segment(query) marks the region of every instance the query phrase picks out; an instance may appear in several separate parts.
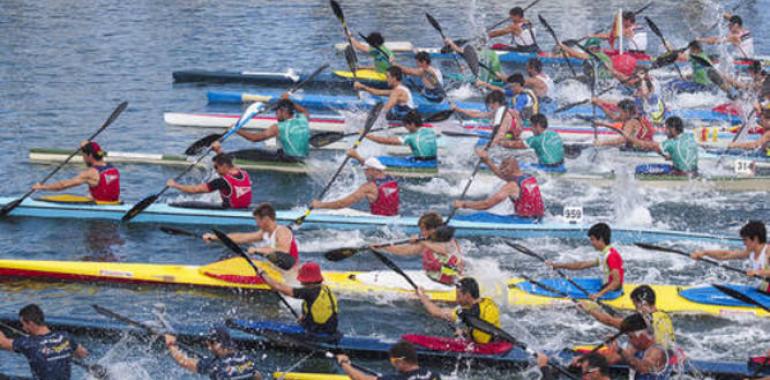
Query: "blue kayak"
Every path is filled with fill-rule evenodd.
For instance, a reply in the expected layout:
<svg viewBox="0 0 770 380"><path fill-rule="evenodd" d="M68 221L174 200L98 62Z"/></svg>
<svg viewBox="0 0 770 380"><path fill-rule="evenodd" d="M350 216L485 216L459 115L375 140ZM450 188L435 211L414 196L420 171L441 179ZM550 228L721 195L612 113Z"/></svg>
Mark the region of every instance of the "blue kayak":
<svg viewBox="0 0 770 380"><path fill-rule="evenodd" d="M750 304L729 296L723 293L711 286L699 287L686 289L679 292L680 296L693 302L715 305L726 306L732 306L755 307L755 305ZM741 293L757 302L770 308L770 294L762 292L755 287L729 284L725 286Z"/></svg>
<svg viewBox="0 0 770 380"><path fill-rule="evenodd" d="M588 297L585 293L564 279L558 278L549 278L537 280L544 285L567 295L572 298L579 299L587 299ZM529 282L526 282L516 285L522 290L528 293L541 296L552 297L562 297L561 295L540 287L537 285ZM603 282L597 278L574 278L573 280L590 294L594 294L600 290ZM612 300L622 296L623 294L621 290L607 292L607 293L600 298L602 300Z"/></svg>

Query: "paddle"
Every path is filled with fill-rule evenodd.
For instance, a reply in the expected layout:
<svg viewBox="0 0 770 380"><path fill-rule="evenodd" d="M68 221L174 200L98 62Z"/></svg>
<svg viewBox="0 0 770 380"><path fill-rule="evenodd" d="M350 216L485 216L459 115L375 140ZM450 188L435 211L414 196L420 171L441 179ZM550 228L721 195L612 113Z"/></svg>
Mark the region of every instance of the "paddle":
<svg viewBox="0 0 770 380"><path fill-rule="evenodd" d="M375 249L370 250L375 256L377 258L384 264L392 270L401 276L417 291L418 287L414 281L396 264L380 252Z"/></svg>
<svg viewBox="0 0 770 380"><path fill-rule="evenodd" d="M745 121L742 124L740 128L736 133L730 143L735 143L740 137L743 133L746 128L749 124L749 122L753 117L755 115L756 109L752 108L752 109ZM719 157L716 165L718 168L721 164L729 149L725 148L721 155Z"/></svg>
<svg viewBox="0 0 770 380"><path fill-rule="evenodd" d="M389 53L388 55L380 46L374 46L374 45L367 36L366 36L361 33L359 33L359 36L371 46L369 47L371 47L377 50L381 54L385 57L389 57Z"/></svg>
<svg viewBox="0 0 770 380"><path fill-rule="evenodd" d="M661 41L669 54L672 50L666 40L661 31L658 27L649 17L645 16L645 19L650 28L653 32ZM681 80L685 81L685 79L679 67L675 65L675 68Z"/></svg>
<svg viewBox="0 0 770 380"><path fill-rule="evenodd" d="M189 146L184 153L186 155L196 155L201 153L204 149L209 147L213 143L221 138L224 134L210 134L200 139ZM290 87L287 92L290 95L292 95L310 81L317 77L322 72L329 67L329 64L324 64L319 67L306 78Z"/></svg>
<svg viewBox="0 0 770 380"><path fill-rule="evenodd" d="M486 29L487 32L493 30L502 24L510 20L510 18L504 18ZM534 6L542 0L534 0L534 1L522 9L525 12Z"/></svg>
<svg viewBox="0 0 770 380"><path fill-rule="evenodd" d="M309 140L310 145L316 148L321 148L348 137L359 135L359 132L345 133L333 131L326 131L317 133L311 136ZM453 110L443 110L435 113L425 118L423 122L430 123L445 121L455 112ZM370 132L386 130L403 127L400 125L381 128L372 129Z"/></svg>
<svg viewBox="0 0 770 380"><path fill-rule="evenodd" d="M264 104L256 102L250 105L235 124L224 134L216 141L222 142L242 128L250 119L264 110ZM160 191L143 199L132 207L122 218L122 222L127 223L143 211L152 204L164 193L170 188L167 184ZM180 179L196 166L199 163L214 149L210 147L205 152L174 179L176 181Z"/></svg>
<svg viewBox="0 0 770 380"><path fill-rule="evenodd" d="M538 14L538 18L541 24L545 27L547 31L552 37L557 45L559 45L560 41L557 36L555 32L545 18ZM566 61L571 72L573 76L578 76L569 58L562 49L561 54Z"/></svg>
<svg viewBox="0 0 770 380"><path fill-rule="evenodd" d="M585 356L595 353L608 344L625 334L645 329L647 328L647 323L644 318L640 313L634 313L624 318L621 324L620 331L612 336L603 341L601 344L593 348L589 353L584 355Z"/></svg>
<svg viewBox="0 0 770 380"><path fill-rule="evenodd" d="M353 48L352 38L345 19L344 14L340 5L336 0L330 0L330 5L335 15L340 22L348 42L348 48L346 48L345 55L346 61L355 81L358 81L356 72L357 66L357 57Z"/></svg>
<svg viewBox="0 0 770 380"><path fill-rule="evenodd" d="M217 229L213 229L212 231L223 244L233 252L242 257L252 268L259 278L265 279L265 273L259 268L258 268L247 254L242 248L228 237L227 234ZM288 302L280 293L273 291L273 292L292 314L296 320L300 320L300 316Z"/></svg>
<svg viewBox="0 0 770 380"><path fill-rule="evenodd" d="M464 60L468 66L472 74L477 78L479 74L479 68L481 63L479 61L478 55L475 49L471 46L466 46L463 50L462 56ZM486 69L492 72L489 68Z"/></svg>
<svg viewBox="0 0 770 380"><path fill-rule="evenodd" d="M296 261L291 255L281 252L265 256L269 261L282 270L289 270L295 265ZM195 238L196 240L201 238L201 234L196 233L179 228L168 226L161 226L160 230L165 233L175 236L185 236Z"/></svg>
<svg viewBox="0 0 770 380"><path fill-rule="evenodd" d="M743 302L749 304L754 305L770 313L770 307L766 306L747 295L741 292L731 288L722 285L716 284L711 284L711 286L715 288L724 294Z"/></svg>
<svg viewBox="0 0 770 380"><path fill-rule="evenodd" d="M504 241L505 244L513 248L521 253L531 257L535 258L544 263L547 261L544 257L538 254L526 247L517 243L510 242L508 241ZM562 271L558 269L554 269L557 274L583 293L588 297L590 297L591 293L568 276ZM616 316L617 312L609 306L597 299L598 300L593 301L600 305L604 311L611 315Z"/></svg>
<svg viewBox="0 0 770 380"><path fill-rule="evenodd" d="M732 8L730 13L733 13L750 0L743 0L737 4ZM718 21L713 24L707 29L706 29L705 33L708 33L719 25L720 21Z"/></svg>
<svg viewBox="0 0 770 380"><path fill-rule="evenodd" d="M87 141L91 141L116 120L119 115L127 108L128 102L124 101L117 106L117 107L97 131L87 138ZM31 189L21 197L3 206L0 210L0 217L5 216L22 203L27 198L37 190ZM72 152L69 156L44 178L39 183L44 183L54 176L62 168L76 155L81 151L79 147L78 149Z"/></svg>
<svg viewBox="0 0 770 380"><path fill-rule="evenodd" d="M442 43L447 39L440 24L439 23L434 17L427 12L424 14L429 22L433 27L440 35L442 39ZM455 54L451 54L455 62L462 72L463 68ZM541 0L537 0L535 1L539 1Z"/></svg>
<svg viewBox="0 0 770 380"><path fill-rule="evenodd" d="M483 148L484 151L488 150L499 130L508 110L507 106L498 107L497 113L495 116L495 124L489 139ZM464 199L474 179L481 167L482 162L481 158L477 161L473 171L464 188L458 200ZM445 222L447 226L454 216L457 210L455 207L451 207L450 213Z"/></svg>
<svg viewBox="0 0 770 380"><path fill-rule="evenodd" d="M690 55L690 58L697 62L701 65L707 67L706 73L709 79L715 84L723 91L727 94L728 98L733 98L733 94L729 91L731 87L729 83L725 81L721 74L716 70L710 62L702 57L695 55Z"/></svg>
<svg viewBox="0 0 770 380"><path fill-rule="evenodd" d="M659 246L651 244L637 242L633 244L644 249L672 253L687 257L692 259L692 257L687 253L683 251L671 248ZM740 273L746 276L746 271L738 268L723 264L723 263L707 258L703 258L699 260L699 261L731 271L736 273ZM756 275L751 276L752 277L763 280L770 280L770 279Z"/></svg>
<svg viewBox="0 0 770 380"><path fill-rule="evenodd" d="M383 107L383 103L379 102L371 109L368 115L363 129L359 137L351 148L356 149L361 143L367 134L371 131L372 127L378 118ZM331 187L331 186L340 174L343 169L350 158L350 156L346 156L343 161L330 180L324 188L318 197L321 200ZM294 230L300 227L311 213L313 209L313 206L308 206L307 211L294 221L290 227Z"/></svg>
<svg viewBox="0 0 770 380"><path fill-rule="evenodd" d="M98 364L87 364L80 360L73 357L72 359L72 363L86 370L86 372L95 378L101 380L107 380L111 378L110 374L106 367ZM4 322L0 321L0 326L5 328L17 335L25 337L29 337L30 335L23 331L7 324Z"/></svg>
<svg viewBox="0 0 770 380"><path fill-rule="evenodd" d="M340 261L348 258L360 252L368 250L372 248L382 248L394 245L399 245L411 243L413 239L406 239L402 240L394 241L373 245L363 245L355 247L348 247L338 248L328 251L324 253L324 257L328 260L334 262Z"/></svg>

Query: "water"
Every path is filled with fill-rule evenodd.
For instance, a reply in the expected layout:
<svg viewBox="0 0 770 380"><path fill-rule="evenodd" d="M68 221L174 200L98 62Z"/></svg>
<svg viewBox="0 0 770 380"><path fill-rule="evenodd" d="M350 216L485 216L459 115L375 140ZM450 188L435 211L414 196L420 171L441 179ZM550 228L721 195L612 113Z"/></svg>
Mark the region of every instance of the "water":
<svg viewBox="0 0 770 380"><path fill-rule="evenodd" d="M321 62L345 65L330 47L342 39L339 25L324 1L139 1L127 2L74 0L29 2L0 0L0 150L2 195L20 194L51 168L27 163L27 150L32 147L72 147L97 128L121 100L131 101L128 110L98 139L107 150L162 152L180 152L187 144L208 132L164 126L162 112L206 110L204 91L211 87L171 84L171 71L188 68L283 71L287 68L310 71ZM95 317L88 304L99 303L140 319L149 319L154 304L165 303L173 323L218 323L229 317L290 320L290 315L268 296L137 286L114 287L4 280L0 284L0 313L13 314L26 303L38 302L49 315ZM106 222L6 219L0 222L0 255L4 258L205 264L228 255L221 247L161 233L156 226L134 225L125 228ZM674 192L632 188L633 184L609 190L552 183L542 186L550 214L557 215L565 205L583 204L589 221L607 220L629 224L733 234L749 218L769 220L765 193L731 194L694 189ZM381 30L388 39L410 40L417 46L435 46L440 40L421 14L427 10L439 20L450 37L469 36L504 15L509 5L497 2L448 0L440 2L379 1L343 3L353 33ZM764 320L679 316L675 320L680 343L692 357L742 360L767 348L770 324ZM343 299L340 329L346 333L393 338L405 333L445 334L416 303L374 294ZM531 310L510 306L504 309L503 326L535 348L557 348L566 344L595 342L610 331L568 306L542 310ZM175 366L160 346L128 339L115 342L81 337L95 359L126 379L193 378ZM741 281L741 277L674 256L621 246L627 262L627 281L702 285L714 281ZM612 9L639 7L637 3L547 0L536 7L563 38L582 35L609 21ZM497 280L523 273L551 275L541 264L516 254L495 239L462 240L473 273L486 273L482 280ZM678 47L712 23L716 3L658 1L646 12ZM298 207L313 198L334 168L327 164L309 178L259 173L254 190L257 199L272 200L283 208ZM403 196L405 213L418 214L428 206L445 211L448 195L457 196L462 177L428 181L410 181ZM158 190L179 169L122 165L124 199L136 200ZM340 241L357 243L389 237L395 231L384 231L372 236L360 232L302 231L299 236L304 251L315 252L334 247ZM594 255L585 242L540 239L523 242L555 260L580 259ZM757 54L767 53L766 1L752 1L739 12L754 35ZM338 264L323 263L327 270L383 270L383 266L365 254ZM268 351L264 353L264 369L285 368L300 357L295 353ZM26 374L26 364L20 356L0 351L0 372ZM341 196L362 182L361 174L348 170L330 196ZM459 368L450 378L498 378L515 376L507 373L471 373ZM496 184L481 180L472 187L470 195L480 197ZM314 359L303 369L321 371L331 367L325 359ZM709 104L702 98L681 98L675 105ZM406 269L419 269L416 260L395 260ZM568 88L558 95L565 99L584 89ZM204 179L208 173L194 170L191 181ZM387 363L366 362L370 366L387 371ZM57 178L73 175L77 169L67 167ZM551 42L541 30L540 42L550 47ZM650 34L651 45L659 45L654 35ZM324 260L310 252L309 258ZM240 140L231 146L246 146Z"/></svg>

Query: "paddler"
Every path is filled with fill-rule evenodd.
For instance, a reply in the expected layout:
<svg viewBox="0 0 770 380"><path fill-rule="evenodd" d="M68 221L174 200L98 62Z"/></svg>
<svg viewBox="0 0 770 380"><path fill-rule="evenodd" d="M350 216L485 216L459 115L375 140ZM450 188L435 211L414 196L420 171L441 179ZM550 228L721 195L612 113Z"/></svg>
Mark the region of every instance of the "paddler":
<svg viewBox="0 0 770 380"><path fill-rule="evenodd" d="M71 365L73 358L85 358L89 353L83 346L79 344L66 332L54 332L46 325L44 313L37 304L28 304L19 310L19 319L22 329L28 336L18 336L12 339L6 337L4 333L0 330L0 348L21 354L27 359L32 374L34 379L67 380L71 378Z"/></svg>
<svg viewBox="0 0 770 380"><path fill-rule="evenodd" d="M633 55L646 55L646 51L648 42L648 38L647 33L642 25L637 25L634 11L626 11L622 13L622 27L624 40L626 43L626 50ZM610 39L612 32L593 35L590 37L602 39Z"/></svg>
<svg viewBox="0 0 770 380"><path fill-rule="evenodd" d="M588 355L580 357L576 364L580 368L582 375L581 380L611 380L609 366L605 357L597 353L593 353ZM538 352L536 361L542 375L541 380L556 380L560 378L560 372L549 365L549 358L546 354Z"/></svg>
<svg viewBox="0 0 770 380"><path fill-rule="evenodd" d="M228 237L237 244L248 244L257 243L262 245L258 247L249 247L248 253L264 256L283 271L296 270L299 266L299 252L297 242L291 229L284 225L278 224L276 220L276 211L270 203L262 203L256 207L252 213L258 230L254 232L230 233ZM204 233L201 238L206 242L218 241L217 235L210 233Z"/></svg>
<svg viewBox="0 0 770 380"><path fill-rule="evenodd" d="M526 81L524 77L521 73L515 73L507 77L505 81L508 85L511 94L510 107L518 113L521 119L526 119L539 112L539 99L536 93L531 89L526 87ZM490 89L492 93L497 92L505 93L508 92L504 88L481 81L476 81L477 86ZM467 112L462 112L469 115Z"/></svg>
<svg viewBox="0 0 770 380"><path fill-rule="evenodd" d="M583 47L601 60L601 62L596 62L598 75L599 79L608 79L614 76L612 59L605 53L601 50L601 39L591 37L587 39L583 45ZM589 60L593 58L591 55L579 48L573 48L560 41L558 43L558 49L554 52L558 53L560 51L564 53L569 58L575 58L585 60L583 67L583 71L585 75L591 78L593 70L591 66L592 64Z"/></svg>
<svg viewBox="0 0 770 380"><path fill-rule="evenodd" d="M464 270L464 264L462 257L462 249L454 237L454 228L445 225L440 214L433 212L429 212L422 215L417 222L420 231L419 238L415 235L413 243L379 248L378 249L399 256L421 256L423 269L429 279L445 285L453 285Z"/></svg>
<svg viewBox="0 0 770 380"><path fill-rule="evenodd" d="M698 172L698 147L692 134L688 133L684 133L683 121L677 116L667 118L665 123L667 140L659 143L655 141L643 140L623 130L623 135L633 147L642 150L658 152L672 161L672 164L650 164L640 165L636 167L636 174L659 175L697 176Z"/></svg>
<svg viewBox="0 0 770 380"><path fill-rule="evenodd" d="M553 101L550 97L551 91L554 87L554 82L547 74L543 72L543 65L539 58L534 58L527 60L526 69L528 77L525 81L525 87L533 90L541 103L547 103Z"/></svg>
<svg viewBox="0 0 770 380"><path fill-rule="evenodd" d="M752 150L756 151L756 155L762 157L770 157L770 109L764 107L760 114L759 126L762 128L762 134L758 139L749 141L739 142L738 141L728 144L728 149L737 149Z"/></svg>
<svg viewBox="0 0 770 380"><path fill-rule="evenodd" d="M292 287L285 283L262 273L260 275L270 288L286 296L303 300L302 307L302 315L298 321L308 335L314 338L333 340L337 340L340 336L337 329L339 309L337 299L329 287L323 284L324 279L319 265L313 261L308 261L302 265L296 278L302 287Z"/></svg>
<svg viewBox="0 0 770 380"><path fill-rule="evenodd" d="M630 150L633 144L625 137L625 134L633 135L638 141L646 141L653 142L654 128L652 124L646 116L640 114L636 105L633 100L627 99L622 100L615 105L611 103L595 98L591 101L602 109L609 119L619 121L620 125L619 129L624 131L623 136L616 138L595 141L595 145L600 146L624 146ZM613 128L619 128L614 124L608 123L596 120L596 124Z"/></svg>
<svg viewBox="0 0 770 380"><path fill-rule="evenodd" d="M629 347L621 350L618 346L616 341L608 345L609 350L601 351L611 365L623 361L629 364L637 373L636 379L643 380L650 380L661 379L655 376L665 376L671 372L671 359L674 355L675 337L674 328L670 317L664 312L657 309L656 304L656 296L654 291L649 285L640 285L631 292L630 297L636 310L644 320L647 329L629 333ZM611 316L595 305L582 302L581 307L602 324L621 330L624 325L625 318Z"/></svg>
<svg viewBox="0 0 770 380"><path fill-rule="evenodd" d="M545 171L564 171L564 148L562 140L557 132L548 129L548 119L543 114L537 113L530 118L530 123L533 135L525 140L519 140L503 141L500 145L508 148L517 149L533 149L538 157L538 162L533 168Z"/></svg>
<svg viewBox="0 0 770 380"><path fill-rule="evenodd" d="M481 297L478 283L474 278L466 277L456 282L456 308L442 308L435 304L426 294L424 289L418 288L416 292L423 306L432 317L445 320L461 326L457 334L477 345L481 345L493 342L493 336L467 325L466 319L468 316L477 318L496 327L500 328L500 313L498 305L491 299L486 297Z"/></svg>
<svg viewBox="0 0 770 380"><path fill-rule="evenodd" d="M402 84L403 76L402 70L398 67L393 66L387 69L386 74L387 82L389 89L379 89L370 87L358 82L354 82L354 88L358 90L362 90L377 96L387 96L388 99L382 110L387 116L388 120L400 120L408 113L416 108L411 92L406 86Z"/></svg>
<svg viewBox="0 0 770 380"><path fill-rule="evenodd" d="M236 344L225 327L219 326L211 330L206 337L207 348L213 355L197 359L188 356L178 348L176 335L164 334L164 340L170 354L177 364L190 372L208 377L213 380L233 380L238 379L259 380L263 378L257 367L259 359L251 354L239 351Z"/></svg>
<svg viewBox="0 0 770 380"><path fill-rule="evenodd" d="M403 117L402 121L403 127L409 132L407 135L399 137L393 136L382 136L374 134L368 134L366 138L377 143L387 145L404 145L410 148L412 158L418 161L435 161L437 157L437 137L434 129L423 126L422 118L417 110L412 110Z"/></svg>
<svg viewBox="0 0 770 380"><path fill-rule="evenodd" d="M88 168L80 172L77 176L49 184L37 183L32 186L33 190L59 191L85 184L88 186L89 194L89 198L97 202L115 203L120 201L120 174L118 169L111 164L105 162L106 152L102 149L98 143L91 141L83 141L80 146L80 151L84 162Z"/></svg>
<svg viewBox="0 0 770 380"><path fill-rule="evenodd" d="M698 260L707 257L720 261L735 260L746 260L749 268L746 273L749 276L757 276L770 278L770 254L768 254L767 233L765 224L757 220L751 220L740 229L739 234L743 242L745 248L742 250L702 250L694 251L691 255L692 258ZM770 281L764 280L759 282L758 289L763 292L770 293Z"/></svg>
<svg viewBox="0 0 770 380"><path fill-rule="evenodd" d="M438 67L431 65L431 60L430 56L427 52L421 51L415 55L417 66L413 68L396 63L393 57L391 61L392 65L401 69L403 73L408 76L403 83L409 88L419 93L431 102L440 102L445 98L446 93L443 87L444 83L443 75L441 71Z"/></svg>
<svg viewBox="0 0 770 380"><path fill-rule="evenodd" d="M350 358L344 354L340 354L336 355L337 362L344 372L353 380L441 380L440 374L431 372L428 368L421 368L418 363L418 355L413 345L406 341L400 341L390 347L388 352L391 365L397 370L396 374L381 376L375 376L367 374L352 366Z"/></svg>
<svg viewBox="0 0 770 380"><path fill-rule="evenodd" d="M522 173L517 160L513 157L508 157L503 160L500 166L495 165L485 150L477 149L476 153L480 158L494 174L505 182L496 192L485 199L477 201L457 200L453 201L453 207L457 209L463 208L484 211L466 215L457 215L456 220L478 220L499 219L503 220L518 219L529 221L538 220L544 216L544 205L537 180L533 175Z"/></svg>
<svg viewBox="0 0 770 380"><path fill-rule="evenodd" d="M479 62L490 69L490 71L482 67L481 68L477 79L483 82L490 83L498 81L497 74L502 72L502 66L497 52L486 47L485 43L480 43L475 46L478 56ZM459 54L463 55L463 50L450 39L446 38L444 41L446 45L453 51Z"/></svg>
<svg viewBox="0 0 770 380"><path fill-rule="evenodd" d="M498 145L507 140L520 140L523 129L523 124L520 113L514 109L508 108L502 120L497 134L493 137L493 145ZM501 107L506 107L506 99L503 91L495 90L486 95L485 102L488 112L473 110L467 110L459 108L455 105L452 109L456 112L474 118L486 118L493 119Z"/></svg>
<svg viewBox="0 0 770 380"><path fill-rule="evenodd" d="M365 199L369 202L371 214L382 216L395 216L399 214L399 186L398 181L385 173L386 167L375 157L363 158L353 149L349 149L347 154L362 163L367 181L352 193L341 199L333 201L328 201L312 200L311 207L315 209L337 209L346 208Z"/></svg>
<svg viewBox="0 0 770 380"><path fill-rule="evenodd" d="M723 37L714 36L710 37L699 38L696 40L702 43L713 45L716 44L728 43L733 47L734 51L733 56L738 59L754 59L754 42L751 33L748 29L744 28L742 18L739 16L727 13L723 16L728 22L728 33Z"/></svg>
<svg viewBox="0 0 770 380"><path fill-rule="evenodd" d="M680 59L687 59L691 65L692 73L688 80L674 79L666 85L672 91L679 93L692 93L710 91L715 89L714 84L708 77L708 71L709 67L705 65L700 61L692 57L697 57L709 63L712 63L710 57L704 52L700 43L695 40L688 45L688 51L680 53Z"/></svg>
<svg viewBox="0 0 770 380"><path fill-rule="evenodd" d="M519 52L538 53L540 50L537 44L532 23L528 20L524 18L524 10L520 7L515 7L510 9L509 16L511 20L511 24L501 29L493 30L488 33L488 38L494 38L507 35L511 35L511 45L506 46L504 50Z"/></svg>
<svg viewBox="0 0 770 380"><path fill-rule="evenodd" d="M587 234L590 242L593 248L600 253L596 259L581 261L561 263L556 263L548 260L545 264L555 269L580 270L597 267L601 268L602 274L602 284L598 292L590 295L590 299L595 300L599 299L607 293L622 290L624 275L624 270L623 259L617 249L611 245L611 230L610 226L604 223L598 223L591 226Z"/></svg>
<svg viewBox="0 0 770 380"><path fill-rule="evenodd" d="M310 147L309 143L310 131L308 120L310 114L305 108L288 99L288 94L283 94L275 107L275 114L278 122L259 132L250 132L242 129L237 131L237 134L252 142L259 142L270 139L275 137L278 148L276 151L257 150L251 153L251 160L258 160L280 162L295 162L304 160L309 154Z"/></svg>
<svg viewBox="0 0 770 380"><path fill-rule="evenodd" d="M212 159L215 171L220 177L206 183L202 183L190 185L179 184L173 179L167 180L167 186L188 194L210 193L215 191L219 192L222 202L220 207L227 209L245 209L250 207L252 196L252 182L247 172L234 165L232 157L222 151L221 145L217 142L214 142L211 147L217 153Z"/></svg>
<svg viewBox="0 0 770 380"><path fill-rule="evenodd" d="M377 32L371 32L366 38L367 43L363 43L357 40L351 35L347 36L355 49L367 54L372 57L374 70L379 73L385 73L391 66L391 61L395 56L393 52L385 46L385 40L381 33ZM359 70L366 67L362 67Z"/></svg>

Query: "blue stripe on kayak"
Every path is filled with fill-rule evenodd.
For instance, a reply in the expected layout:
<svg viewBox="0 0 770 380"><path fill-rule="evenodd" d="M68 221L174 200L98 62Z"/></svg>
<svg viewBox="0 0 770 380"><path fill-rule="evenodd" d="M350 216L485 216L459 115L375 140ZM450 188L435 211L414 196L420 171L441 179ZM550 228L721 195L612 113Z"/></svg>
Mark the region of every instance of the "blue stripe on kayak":
<svg viewBox="0 0 770 380"><path fill-rule="evenodd" d="M584 293L564 279L560 278L550 278L548 279L538 279L537 281L556 290L558 290L576 299L585 299L589 298ZM527 293L541 296L562 298L558 294L545 290L530 282L522 282L516 286ZM601 288L602 282L599 278L574 278L573 280L579 285L585 289L591 294L598 292ZM622 296L622 291L616 290L605 294L600 298L603 300L612 300Z"/></svg>
<svg viewBox="0 0 770 380"><path fill-rule="evenodd" d="M755 307L757 306L743 302L727 295L723 293L711 286L691 288L679 292L680 296L690 301L698 303L711 305L730 306ZM761 292L757 289L753 287L742 285L734 285L730 284L725 286L740 292L763 305L770 308L770 295Z"/></svg>
<svg viewBox="0 0 770 380"><path fill-rule="evenodd" d="M379 156L378 159L384 165L391 168L398 168L431 169L437 169L437 160L417 160L412 157L386 156Z"/></svg>

